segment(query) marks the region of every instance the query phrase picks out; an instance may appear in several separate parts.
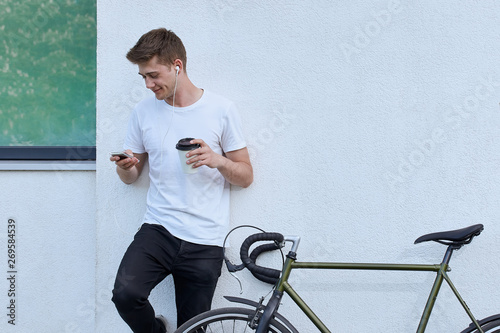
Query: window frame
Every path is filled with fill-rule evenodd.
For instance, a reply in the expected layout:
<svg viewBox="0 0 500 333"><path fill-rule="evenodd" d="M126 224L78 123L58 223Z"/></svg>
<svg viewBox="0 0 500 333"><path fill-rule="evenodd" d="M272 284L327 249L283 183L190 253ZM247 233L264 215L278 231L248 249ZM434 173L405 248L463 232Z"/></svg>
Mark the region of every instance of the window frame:
<svg viewBox="0 0 500 333"><path fill-rule="evenodd" d="M96 146L0 146L0 161L96 161Z"/></svg>

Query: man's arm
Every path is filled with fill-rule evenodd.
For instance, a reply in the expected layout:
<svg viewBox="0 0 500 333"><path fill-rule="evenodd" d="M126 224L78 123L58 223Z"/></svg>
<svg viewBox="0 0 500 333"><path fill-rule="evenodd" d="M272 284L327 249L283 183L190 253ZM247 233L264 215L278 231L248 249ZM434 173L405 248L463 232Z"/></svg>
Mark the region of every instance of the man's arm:
<svg viewBox="0 0 500 333"><path fill-rule="evenodd" d="M211 168L217 168L227 181L234 185L240 186L244 188L248 187L253 181L253 169L250 160L247 148L245 148L225 153L225 157L216 153L201 139L196 139L191 141L191 143L202 145L200 148L193 150L188 153L188 157L193 157L188 160L188 164L194 164L193 167L196 168L205 165Z"/></svg>
<svg viewBox="0 0 500 333"><path fill-rule="evenodd" d="M135 156L132 158L119 159L119 157L110 157L110 160L115 162L117 172L121 180L126 184L130 184L136 181L139 177L143 169L145 162L148 157L147 153L140 154L136 154L129 150L124 151L131 155Z"/></svg>
<svg viewBox="0 0 500 333"><path fill-rule="evenodd" d="M218 167L219 172L232 184L240 186L244 188L250 186L253 181L253 169L250 160L247 148L225 153L226 157L222 157L223 161L222 165Z"/></svg>

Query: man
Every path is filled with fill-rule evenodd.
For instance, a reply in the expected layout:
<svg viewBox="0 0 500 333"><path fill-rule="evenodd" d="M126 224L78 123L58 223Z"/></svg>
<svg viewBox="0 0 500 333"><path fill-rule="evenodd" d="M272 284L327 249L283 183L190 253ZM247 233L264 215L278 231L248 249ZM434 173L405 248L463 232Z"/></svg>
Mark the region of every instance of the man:
<svg viewBox="0 0 500 333"><path fill-rule="evenodd" d="M139 73L155 96L141 101L132 112L124 145L125 152L132 156L128 158L110 157L116 163L118 176L126 185L137 181L148 159L150 184L147 196L147 207L143 223L126 252L119 267L113 293L113 300L120 315L134 332L166 332L164 317L157 317L148 299L151 290L168 275L172 274L174 281L178 326L197 314L209 310L223 261L222 245L229 219L229 184L247 187L253 182L253 171L241 129L241 122L233 103L215 94L196 87L186 75L186 54L182 41L171 31L162 28L153 30L143 35L128 53L127 59L138 66ZM200 146L193 150L184 152L188 158L187 163L198 172L189 174L183 172L176 144L181 138L195 138L189 143Z"/></svg>

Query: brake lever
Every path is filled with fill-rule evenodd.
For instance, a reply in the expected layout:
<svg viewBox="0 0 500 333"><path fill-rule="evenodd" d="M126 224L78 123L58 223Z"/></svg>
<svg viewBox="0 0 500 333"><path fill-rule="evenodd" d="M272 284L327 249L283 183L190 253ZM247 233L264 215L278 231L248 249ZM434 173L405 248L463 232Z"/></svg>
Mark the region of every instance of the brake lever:
<svg viewBox="0 0 500 333"><path fill-rule="evenodd" d="M227 268L230 273L233 273L241 270L245 268L245 264L243 263L239 265L236 265L230 262L229 259L225 258L224 258L226 265Z"/></svg>

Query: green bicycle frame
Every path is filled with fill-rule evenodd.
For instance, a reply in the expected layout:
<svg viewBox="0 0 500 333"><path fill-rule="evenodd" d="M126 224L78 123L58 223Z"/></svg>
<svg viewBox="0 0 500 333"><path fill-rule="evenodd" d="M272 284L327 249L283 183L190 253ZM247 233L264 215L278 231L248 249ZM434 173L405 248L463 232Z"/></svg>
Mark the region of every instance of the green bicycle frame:
<svg viewBox="0 0 500 333"><path fill-rule="evenodd" d="M315 262L297 262L295 259L295 252L290 251L285 262L282 276L277 285L276 290L281 293L286 292L290 297L308 317L322 333L331 332L325 325L297 293L288 282L289 275L293 269L323 269L346 270L367 270L390 271L405 271L436 272L437 275L431 290L416 333L424 333L441 286L444 279L447 282L462 306L478 330L478 332L484 333L477 321L453 284L447 274L449 270L448 265L453 251L458 249L450 245L441 264L437 265L405 264L358 263Z"/></svg>

